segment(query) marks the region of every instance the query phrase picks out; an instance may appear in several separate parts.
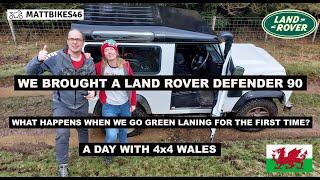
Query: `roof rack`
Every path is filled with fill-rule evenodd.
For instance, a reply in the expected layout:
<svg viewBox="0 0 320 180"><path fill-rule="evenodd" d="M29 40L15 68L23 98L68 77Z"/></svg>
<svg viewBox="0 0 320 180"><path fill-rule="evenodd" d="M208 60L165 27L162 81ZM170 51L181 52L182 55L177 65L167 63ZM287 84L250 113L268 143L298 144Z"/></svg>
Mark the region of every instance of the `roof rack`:
<svg viewBox="0 0 320 180"><path fill-rule="evenodd" d="M109 25L159 25L161 20L158 15L158 9L154 6L126 6L119 4L96 4L92 5L88 5L84 7L85 17L83 23L87 24L104 25L108 24Z"/></svg>
<svg viewBox="0 0 320 180"><path fill-rule="evenodd" d="M193 41L218 42L219 40L207 23L203 20L198 12L190 10L177 8L165 7L159 7L151 5L132 5L125 3L121 4L117 3L102 4L84 5L84 11L85 15L83 21L78 21L72 24L70 28L76 28L82 31L85 35L87 40L102 40L110 37L124 41L153 41L172 42ZM116 33L112 33L113 30Z"/></svg>

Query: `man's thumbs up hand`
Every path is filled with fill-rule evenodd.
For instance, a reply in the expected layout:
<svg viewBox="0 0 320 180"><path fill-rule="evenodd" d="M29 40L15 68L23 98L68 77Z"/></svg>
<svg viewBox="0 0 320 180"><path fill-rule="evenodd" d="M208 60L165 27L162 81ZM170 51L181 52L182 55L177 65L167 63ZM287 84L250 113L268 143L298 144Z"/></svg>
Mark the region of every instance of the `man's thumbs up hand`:
<svg viewBox="0 0 320 180"><path fill-rule="evenodd" d="M48 52L47 45L44 45L43 49L38 53L38 59L39 61L43 61L47 58Z"/></svg>
<svg viewBox="0 0 320 180"><path fill-rule="evenodd" d="M48 49L47 45L44 45L43 51L48 51Z"/></svg>

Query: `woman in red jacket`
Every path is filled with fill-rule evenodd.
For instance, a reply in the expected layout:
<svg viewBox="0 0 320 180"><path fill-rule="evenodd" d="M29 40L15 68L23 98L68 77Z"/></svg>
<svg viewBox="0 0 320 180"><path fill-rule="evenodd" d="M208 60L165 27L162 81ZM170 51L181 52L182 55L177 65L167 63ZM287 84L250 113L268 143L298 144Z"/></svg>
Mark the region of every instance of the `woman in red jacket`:
<svg viewBox="0 0 320 180"><path fill-rule="evenodd" d="M136 90L129 91L123 90L115 90L117 91L110 90L106 91L104 90L100 90L99 95L100 100L103 105L102 108L102 117L131 117L131 112L135 110L136 106ZM101 47L102 60L96 64L96 71L97 75L107 76L110 75L127 75L132 76L133 72L130 66L129 62L125 61L124 59L120 58L116 41L110 39L105 41ZM117 134L119 134L119 139L120 143L127 143L127 128L105 128L106 133L105 142L108 143L114 143L117 139ZM111 156L107 156L105 162L108 166L112 161Z"/></svg>

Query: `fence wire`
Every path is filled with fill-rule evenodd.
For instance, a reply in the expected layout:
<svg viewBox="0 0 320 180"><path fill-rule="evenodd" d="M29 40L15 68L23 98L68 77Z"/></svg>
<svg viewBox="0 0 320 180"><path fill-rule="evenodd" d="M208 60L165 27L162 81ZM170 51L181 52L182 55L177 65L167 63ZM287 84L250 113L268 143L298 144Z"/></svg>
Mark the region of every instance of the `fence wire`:
<svg viewBox="0 0 320 180"><path fill-rule="evenodd" d="M293 40L281 39L267 35L266 34L261 27L261 22L263 18L259 17L240 17L236 18L215 17L215 18L206 20L218 35L222 31L230 31L234 36L234 43L250 43L256 46L264 49L283 64L292 69L296 69L295 64L294 63L302 61L309 64L311 68L315 63L320 61L319 51L320 43L320 28L318 31L314 39L314 43L312 43L313 33L306 37ZM44 44L48 45L49 52L52 52L63 47L66 43L66 39L67 33L71 26L72 21L11 21L16 39L16 43L15 45L8 21L5 16L0 17L0 18L0 65L12 62L26 63L42 49ZM300 67L301 74L305 74L304 72L305 67ZM317 69L313 74L319 74Z"/></svg>
<svg viewBox="0 0 320 180"><path fill-rule="evenodd" d="M218 33L222 31L229 31L233 34L235 38L241 41L259 40L263 40L267 41L270 39L275 39L269 35L268 36L264 30L263 30L261 25L263 18L264 17L227 17L229 18L221 17L214 17L210 20L207 20L208 24L213 24L212 27L215 32ZM299 41L304 41L308 40L313 41L311 40L316 41L320 39L320 34L319 29L314 39L313 38L315 32L314 32L308 36L307 36L303 38L297 40Z"/></svg>
<svg viewBox="0 0 320 180"><path fill-rule="evenodd" d="M72 21L12 21L14 34L15 35L17 44L30 43L36 43L45 42L54 44L63 42L67 33L71 26ZM234 36L236 40L240 41L263 40L267 41L274 38L265 33L261 27L262 17L214 17L214 18L206 20L209 25L211 25L215 32L218 33L222 31L230 31ZM8 22L6 18L6 13L0 19L0 43L14 43L14 39ZM308 36L302 39L312 40L314 34L313 33ZM319 29L314 41L319 41L320 37Z"/></svg>

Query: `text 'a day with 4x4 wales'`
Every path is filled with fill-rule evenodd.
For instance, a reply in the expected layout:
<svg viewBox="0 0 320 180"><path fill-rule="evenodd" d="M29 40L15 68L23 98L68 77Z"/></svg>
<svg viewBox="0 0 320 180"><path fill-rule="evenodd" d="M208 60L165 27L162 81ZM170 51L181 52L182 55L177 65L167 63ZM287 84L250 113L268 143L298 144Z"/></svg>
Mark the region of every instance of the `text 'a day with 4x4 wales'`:
<svg viewBox="0 0 320 180"><path fill-rule="evenodd" d="M289 176L320 176L319 142L320 134L318 117L320 113L320 56L319 3L309 4L281 3L277 4L249 3L78 3L71 4L59 3L55 4L39 3L0 4L1 17L0 22L0 101L0 176L57 176L61 177L80 176Z"/></svg>

